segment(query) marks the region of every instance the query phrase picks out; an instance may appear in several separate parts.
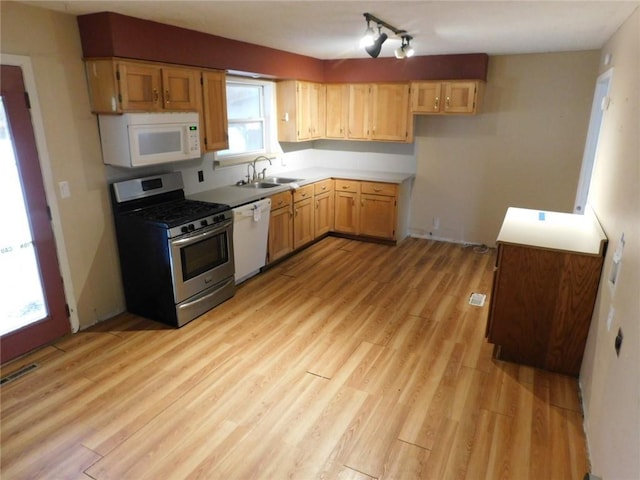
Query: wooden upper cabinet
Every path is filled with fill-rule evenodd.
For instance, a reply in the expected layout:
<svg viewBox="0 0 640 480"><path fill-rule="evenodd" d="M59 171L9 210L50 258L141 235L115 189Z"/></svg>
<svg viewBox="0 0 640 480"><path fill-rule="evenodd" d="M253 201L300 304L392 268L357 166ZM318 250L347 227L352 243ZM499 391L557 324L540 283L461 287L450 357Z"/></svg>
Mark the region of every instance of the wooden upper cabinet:
<svg viewBox="0 0 640 480"><path fill-rule="evenodd" d="M409 99L409 85L404 83L377 83L373 84L349 84L349 99L347 139L359 140L394 141L407 142L412 140L412 124L410 120Z"/></svg>
<svg viewBox="0 0 640 480"><path fill-rule="evenodd" d="M348 120L347 139L365 140L369 139L370 131L369 123L370 97L370 92L371 88L370 84L350 84L349 89Z"/></svg>
<svg viewBox="0 0 640 480"><path fill-rule="evenodd" d="M202 73L203 105L202 113L203 125L201 129L204 133L204 139L203 143L205 151L214 151L227 149L229 145L228 140L228 126L226 92L226 76L225 72L221 72L208 71Z"/></svg>
<svg viewBox="0 0 640 480"><path fill-rule="evenodd" d="M413 82L411 85L411 111L415 114L475 114L479 109L479 100L481 96L481 89L484 82L472 80L474 81L443 81Z"/></svg>
<svg viewBox="0 0 640 480"><path fill-rule="evenodd" d="M317 83L289 80L277 82L278 137L278 141L292 142L313 140L324 137L325 112L325 95L324 85Z"/></svg>
<svg viewBox="0 0 640 480"><path fill-rule="evenodd" d="M120 100L120 108L124 111L152 111L162 109L161 87L162 77L160 67L123 62L120 62L116 64L116 75L119 80Z"/></svg>
<svg viewBox="0 0 640 480"><path fill-rule="evenodd" d="M413 113L440 113L440 104L442 84L439 82L414 82L411 86L411 109Z"/></svg>
<svg viewBox="0 0 640 480"><path fill-rule="evenodd" d="M108 58L106 59L89 59L85 63L93 113L151 112L158 111L198 111L201 100L200 79L200 70L183 67L176 67L168 65Z"/></svg>
<svg viewBox="0 0 640 480"><path fill-rule="evenodd" d="M189 68L172 68L162 67L163 103L163 109L168 110L184 110L189 111L196 110L200 99L198 86L200 82L200 72Z"/></svg>
<svg viewBox="0 0 640 480"><path fill-rule="evenodd" d="M343 139L347 137L347 129L349 109L349 86L345 84L329 84L325 86L326 102L326 110L325 137L333 139Z"/></svg>
<svg viewBox="0 0 640 480"><path fill-rule="evenodd" d="M409 84L374 84L371 86L372 104L371 140L393 141L406 141L409 137Z"/></svg>

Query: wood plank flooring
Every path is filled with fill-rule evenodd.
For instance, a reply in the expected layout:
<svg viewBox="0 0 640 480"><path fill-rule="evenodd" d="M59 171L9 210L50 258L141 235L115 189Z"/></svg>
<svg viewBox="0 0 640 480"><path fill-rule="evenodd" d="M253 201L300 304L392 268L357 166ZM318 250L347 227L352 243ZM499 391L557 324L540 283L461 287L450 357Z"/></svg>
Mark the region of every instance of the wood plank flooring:
<svg viewBox="0 0 640 480"><path fill-rule="evenodd" d="M396 247L329 237L240 286L234 298L178 330L126 313L3 366L2 376L34 361L40 367L1 388L1 479L362 479L503 479L526 480L583 479L588 465L576 379L495 360L484 336L488 308L468 305L471 292L490 294L494 253L480 254L462 246L409 238Z"/></svg>

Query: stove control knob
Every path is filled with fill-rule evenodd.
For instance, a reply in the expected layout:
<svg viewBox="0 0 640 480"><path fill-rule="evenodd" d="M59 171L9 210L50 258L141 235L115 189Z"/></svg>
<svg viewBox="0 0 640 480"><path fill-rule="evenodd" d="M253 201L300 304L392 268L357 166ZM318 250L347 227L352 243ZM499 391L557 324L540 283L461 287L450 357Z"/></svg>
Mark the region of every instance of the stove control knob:
<svg viewBox="0 0 640 480"><path fill-rule="evenodd" d="M202 227L204 227L208 225L208 221L205 219L200 222L200 223Z"/></svg>
<svg viewBox="0 0 640 480"><path fill-rule="evenodd" d="M190 231L190 232L195 230L195 228L193 224L189 224L188 227L188 231Z"/></svg>
<svg viewBox="0 0 640 480"><path fill-rule="evenodd" d="M184 233L188 233L189 230L188 230L187 226L183 226L182 228L181 226L181 232Z"/></svg>

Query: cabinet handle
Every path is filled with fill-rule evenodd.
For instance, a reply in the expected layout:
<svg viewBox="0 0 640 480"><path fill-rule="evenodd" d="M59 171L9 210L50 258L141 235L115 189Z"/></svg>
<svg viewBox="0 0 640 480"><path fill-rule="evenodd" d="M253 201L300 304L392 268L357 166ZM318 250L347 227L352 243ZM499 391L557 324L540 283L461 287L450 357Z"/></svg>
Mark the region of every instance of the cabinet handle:
<svg viewBox="0 0 640 480"><path fill-rule="evenodd" d="M319 209L319 201L316 201L316 209Z"/></svg>
<svg viewBox="0 0 640 480"><path fill-rule="evenodd" d="M170 103L170 94L168 90L166 90L165 93L165 100L167 104Z"/></svg>
<svg viewBox="0 0 640 480"><path fill-rule="evenodd" d="M298 214L298 210L296 207L295 212L295 216L299 215Z"/></svg>
<svg viewBox="0 0 640 480"><path fill-rule="evenodd" d="M322 188L322 190L326 190L327 187L324 185L320 188Z"/></svg>
<svg viewBox="0 0 640 480"><path fill-rule="evenodd" d="M438 95L435 99L434 108L434 109L436 112L439 108L439 97Z"/></svg>
<svg viewBox="0 0 640 480"><path fill-rule="evenodd" d="M156 103L159 99L159 94L157 89L154 89L153 91L154 103Z"/></svg>
<svg viewBox="0 0 640 480"><path fill-rule="evenodd" d="M348 185L344 185L340 188L344 189L348 189L350 187Z"/></svg>
<svg viewBox="0 0 640 480"><path fill-rule="evenodd" d="M380 188L374 188L375 193L376 192L379 192L383 190Z"/></svg>
<svg viewBox="0 0 640 480"><path fill-rule="evenodd" d="M365 201L361 200L361 206L364 207L364 202Z"/></svg>
<svg viewBox="0 0 640 480"><path fill-rule="evenodd" d="M446 102L445 104L446 108L449 108L450 106L450 98L448 95L446 98Z"/></svg>

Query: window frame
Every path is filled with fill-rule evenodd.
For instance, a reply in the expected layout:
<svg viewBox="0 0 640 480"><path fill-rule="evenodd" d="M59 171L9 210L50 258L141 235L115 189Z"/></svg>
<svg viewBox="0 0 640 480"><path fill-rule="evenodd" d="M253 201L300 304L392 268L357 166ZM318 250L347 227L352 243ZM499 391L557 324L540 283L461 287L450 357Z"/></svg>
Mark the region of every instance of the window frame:
<svg viewBox="0 0 640 480"><path fill-rule="evenodd" d="M228 125L246 123L257 121L261 121L263 126L263 149L233 153L223 153L229 150L214 152L214 160L217 165L230 165L251 162L255 157L263 155L274 159L281 150L277 140L275 83L273 81L234 76L227 76L226 82L226 86L233 85L241 85L260 86L260 103L261 117L256 118L236 119L227 118Z"/></svg>

